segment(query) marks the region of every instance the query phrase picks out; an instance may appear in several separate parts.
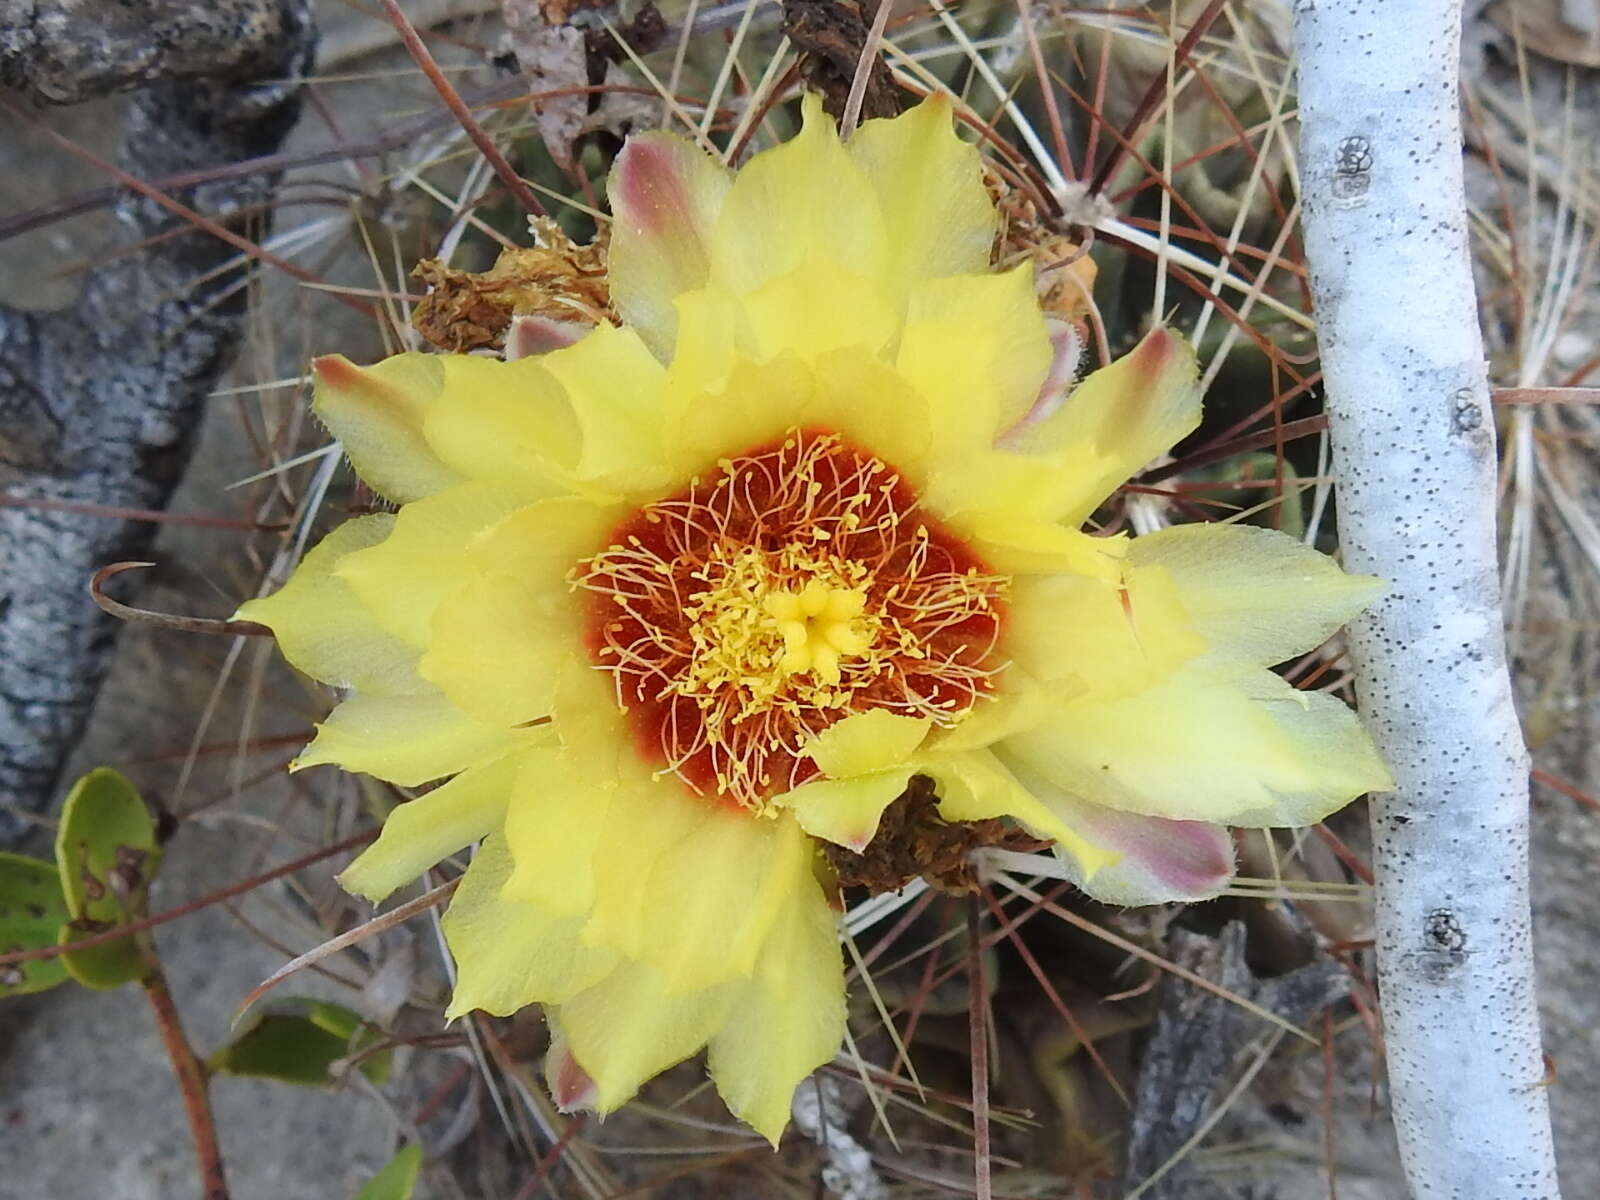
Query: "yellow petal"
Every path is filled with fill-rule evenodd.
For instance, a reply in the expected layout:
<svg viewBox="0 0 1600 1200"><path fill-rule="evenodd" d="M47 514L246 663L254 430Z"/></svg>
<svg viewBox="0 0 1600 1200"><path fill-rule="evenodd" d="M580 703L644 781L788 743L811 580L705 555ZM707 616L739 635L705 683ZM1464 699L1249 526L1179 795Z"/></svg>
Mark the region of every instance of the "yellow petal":
<svg viewBox="0 0 1600 1200"><path fill-rule="evenodd" d="M596 857L596 905L583 937L651 965L659 972L662 986L672 994L691 992L748 975L777 912L806 873L811 845L791 817L763 818L723 802L691 796L675 778L662 779L652 795L620 790L607 813L609 829L617 816L625 817L631 841L654 844L655 854L633 854L631 874L615 861L614 842L602 837L603 852ZM674 804L699 811L666 815Z"/></svg>
<svg viewBox="0 0 1600 1200"><path fill-rule="evenodd" d="M787 351L809 361L836 349L860 347L873 358L892 340L900 328L900 313L878 280L864 277L831 261L808 263L769 280L742 298L745 328L749 331L751 354L763 360Z"/></svg>
<svg viewBox="0 0 1600 1200"><path fill-rule="evenodd" d="M669 993L659 972L644 963L623 963L605 979L572 997L549 1015L552 1025L565 1040L574 1061L595 1081L594 1109L601 1113L611 1112L630 1099L646 1080L698 1052L725 1023L739 992L738 984L726 984L698 992Z"/></svg>
<svg viewBox="0 0 1600 1200"><path fill-rule="evenodd" d="M1013 735L998 747L1004 760L1014 758L1067 792L1114 809L1162 817L1233 824L1302 825L1319 820L1366 790L1384 787L1388 776L1353 715L1333 698L1295 691L1269 672L1203 659L1191 662L1150 690L1112 702L1066 704L1034 729Z"/></svg>
<svg viewBox="0 0 1600 1200"><path fill-rule="evenodd" d="M430 690L416 672L417 651L380 629L335 569L345 556L380 543L389 535L395 522L392 514L374 514L349 521L334 530L308 553L281 589L269 596L247 602L235 614L237 618L258 622L272 629L284 658L299 670L324 683L379 694L403 694Z"/></svg>
<svg viewBox="0 0 1600 1200"><path fill-rule="evenodd" d="M1053 360L1050 338L1034 290L1031 264L1008 272L933 280L913 288L896 361L898 371L928 400L934 426L936 454L955 456L958 465L968 454L989 452L999 433L1014 424L1033 404Z"/></svg>
<svg viewBox="0 0 1600 1200"><path fill-rule="evenodd" d="M292 764L295 770L335 763L350 771L364 773L405 786L416 786L499 756L526 739L526 732L472 718L439 692L392 696L356 694L341 702L318 728L315 738Z"/></svg>
<svg viewBox="0 0 1600 1200"><path fill-rule="evenodd" d="M461 476L442 461L426 441L422 432L424 420L442 392L444 376L440 356L409 353L394 356L368 368L357 367L342 355L325 356L314 360L314 411L340 441L359 476L381 496L403 503L421 498L459 481Z"/></svg>
<svg viewBox="0 0 1600 1200"><path fill-rule="evenodd" d="M469 355L431 355L443 372L442 390L423 421L422 432L437 456L462 477L526 486L530 479L546 479L576 465L581 439L577 418L561 385L545 366L549 356L522 358L512 362Z"/></svg>
<svg viewBox="0 0 1600 1200"><path fill-rule="evenodd" d="M796 358L785 356L765 363L734 362L720 392L700 391L697 379L680 388L675 370L666 433L670 460L685 475L712 471L719 460L777 442L791 429L798 427L816 389L810 369Z"/></svg>
<svg viewBox="0 0 1600 1200"><path fill-rule="evenodd" d="M885 223L873 185L840 144L832 119L823 113L819 96L809 92L803 101L803 129L794 138L756 155L740 170L722 204L711 245L711 282L743 294L804 264L825 263L870 279L882 277L887 267Z"/></svg>
<svg viewBox="0 0 1600 1200"><path fill-rule="evenodd" d="M662 132L648 132L630 137L615 161L607 186L614 216L609 253L609 287L617 311L663 361L671 357L676 321L674 302L679 294L705 286L710 267L709 240L732 179L726 168L682 137Z"/></svg>
<svg viewBox="0 0 1600 1200"><path fill-rule="evenodd" d="M1005 646L1011 658L1027 676L1044 682L1065 681L1078 684L1087 700L1108 700L1138 692L1167 677L1182 664L1207 650L1179 601L1170 575L1160 567L1130 568L1121 586L1091 577L1067 574L1036 576L1015 580L1011 595Z"/></svg>
<svg viewBox="0 0 1600 1200"><path fill-rule="evenodd" d="M920 746L931 728L931 720L897 715L885 709L874 709L848 716L828 727L808 742L804 751L824 774L834 779L846 778L900 765Z"/></svg>
<svg viewBox="0 0 1600 1200"><path fill-rule="evenodd" d="M421 661L419 671L463 708L487 721L513 726L548 715L561 664L583 651L582 595L574 596L566 579L582 558L600 550L619 513L572 496L537 502L518 511L481 534L470 548L468 577L440 602L433 618L430 646Z"/></svg>
<svg viewBox="0 0 1600 1200"><path fill-rule="evenodd" d="M1049 515L1069 525L1079 525L1119 485L1198 426L1201 400L1195 354L1179 336L1161 327L1146 335L1130 353L1085 378L1056 411L1036 423L1008 435L1007 443L1029 453L1062 454L1087 446L1093 453L1092 463L1077 468L1075 491Z"/></svg>
<svg viewBox="0 0 1600 1200"><path fill-rule="evenodd" d="M635 331L602 324L573 346L547 354L539 361L562 386L581 431L581 448L571 474L580 482L604 484L617 480L625 492L646 492L674 482L662 457L662 436L665 372Z"/></svg>
<svg viewBox="0 0 1600 1200"><path fill-rule="evenodd" d="M948 821L973 821L1005 817L1014 819L1037 837L1050 839L1077 861L1086 879L1091 878L1100 870L1117 862L1118 854L1087 839L1020 783L1010 770L987 751L931 756L919 768L936 781L941 816Z"/></svg>
<svg viewBox="0 0 1600 1200"><path fill-rule="evenodd" d="M507 898L534 902L552 913L565 916L589 913L596 903L594 860L597 854L609 852L600 841L616 788L595 783L570 769L559 746L520 755L518 770L505 818L505 837L517 866L504 889Z"/></svg>
<svg viewBox="0 0 1600 1200"><path fill-rule="evenodd" d="M794 1089L812 1070L831 1060L841 1046L845 1017L845 989L835 919L814 879L807 878L778 916L757 961L752 979L739 993L723 1026L710 1037L708 1069L731 1112L776 1145L787 1122Z"/></svg>
<svg viewBox="0 0 1600 1200"><path fill-rule="evenodd" d="M377 903L445 858L497 830L504 816L516 767L516 756L508 756L491 764L471 768L436 789L396 807L388 816L379 837L338 878L344 889Z"/></svg>
<svg viewBox="0 0 1600 1200"><path fill-rule="evenodd" d="M851 159L861 168L877 196L889 237L887 274L897 282L986 271L997 224L994 205L983 182L982 162L976 149L955 135L950 100L937 92L897 118L865 121L845 146Z"/></svg>
<svg viewBox="0 0 1600 1200"><path fill-rule="evenodd" d="M1369 604L1383 588L1382 581L1370 576L1348 575L1331 559L1283 533L1245 525L1205 524L1171 527L1133 541L1128 558L1135 565L1158 565L1171 573L1185 609L1215 652L1263 666L1279 662L1314 648Z"/></svg>
<svg viewBox="0 0 1600 1200"><path fill-rule="evenodd" d="M503 898L502 892L514 864L500 834L485 838L441 923L457 969L456 988L445 1017L453 1019L477 1008L504 1017L532 1003L561 1003L607 976L617 965L615 954L579 944L576 920L552 916L537 905Z"/></svg>
<svg viewBox="0 0 1600 1200"><path fill-rule="evenodd" d="M658 763L647 760L640 754L634 728L618 704L613 679L585 657L571 657L558 676L553 708L555 729L568 761L581 769L583 777L594 787L648 786L655 782Z"/></svg>
<svg viewBox="0 0 1600 1200"><path fill-rule="evenodd" d="M843 778L812 781L774 798L774 803L789 808L806 833L860 853L876 834L883 811L905 791L914 769L909 767L879 771Z"/></svg>
<svg viewBox="0 0 1600 1200"><path fill-rule="evenodd" d="M442 596L459 584L466 570L468 544L476 534L540 496L538 487L473 481L459 484L404 506L395 516L393 531L379 544L344 556L335 569L382 629L418 648L426 648L430 639L432 617Z"/></svg>
<svg viewBox="0 0 1600 1200"><path fill-rule="evenodd" d="M1121 579L1127 543L1125 536L1098 537L1052 522L1034 518L967 510L945 518L947 524L964 536L991 569L1010 575L1046 574L1068 572L1113 582Z"/></svg>
<svg viewBox="0 0 1600 1200"><path fill-rule="evenodd" d="M1296 791L1280 788L1269 806L1230 817L1229 823L1240 827L1305 826L1321 820L1348 801L1364 793L1392 790L1393 778L1356 713L1329 692L1296 689L1270 670L1241 672L1240 690L1264 711L1306 767L1312 783Z"/></svg>

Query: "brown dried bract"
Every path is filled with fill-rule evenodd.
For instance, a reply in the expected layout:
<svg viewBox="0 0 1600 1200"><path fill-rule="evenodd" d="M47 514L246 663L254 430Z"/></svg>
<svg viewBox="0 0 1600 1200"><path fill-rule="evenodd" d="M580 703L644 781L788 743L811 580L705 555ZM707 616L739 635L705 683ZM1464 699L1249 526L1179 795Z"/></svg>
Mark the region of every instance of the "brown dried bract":
<svg viewBox="0 0 1600 1200"><path fill-rule="evenodd" d="M536 247L504 250L490 270L480 273L457 270L434 260L422 260L412 273L430 287L430 294L414 309L413 324L427 340L446 351L459 352L488 347L502 348L506 331L513 316L533 315L571 322L596 323L602 319L615 319L609 296L605 234L586 246L571 241L552 220L535 222Z"/></svg>
<svg viewBox="0 0 1600 1200"><path fill-rule="evenodd" d="M800 73L811 88L822 94L825 111L837 119L842 117L877 5L868 0L783 0L784 31L800 55ZM880 53L872 63L860 115L862 119L897 116L903 107L887 66Z"/></svg>
<svg viewBox="0 0 1600 1200"><path fill-rule="evenodd" d="M1040 303L1046 315L1079 323L1087 313L1098 268L1079 241L1053 230L1027 195L1011 186L993 167L985 167L985 182L1001 216L1001 229L992 257L996 269L1008 269L1031 257L1036 265L1036 281Z"/></svg>
<svg viewBox="0 0 1600 1200"><path fill-rule="evenodd" d="M876 835L861 854L830 843L821 843L842 887L864 887L873 895L898 890L919 876L940 891L961 896L977 889L977 874L970 861L971 851L984 846L1003 845L1015 848L1037 845L1032 838L1021 838L1000 819L950 823L939 816L933 780L914 775L904 793L884 810Z"/></svg>

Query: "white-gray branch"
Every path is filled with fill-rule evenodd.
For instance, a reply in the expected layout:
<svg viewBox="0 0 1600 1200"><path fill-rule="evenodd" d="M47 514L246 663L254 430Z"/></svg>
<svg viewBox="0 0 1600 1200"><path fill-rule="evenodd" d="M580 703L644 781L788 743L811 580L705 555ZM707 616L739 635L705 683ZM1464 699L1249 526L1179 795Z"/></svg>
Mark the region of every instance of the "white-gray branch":
<svg viewBox="0 0 1600 1200"><path fill-rule="evenodd" d="M1298 56L1304 222L1338 481L1339 522L1347 566L1391 581L1387 594L1350 631L1362 712L1396 775L1396 791L1372 798L1379 973L1395 1122L1411 1191L1420 1198L1545 1200L1558 1196L1533 973L1528 890L1528 761L1513 703L1504 649L1495 537L1495 439L1467 240L1458 98L1461 0L1296 0L1293 26Z"/></svg>

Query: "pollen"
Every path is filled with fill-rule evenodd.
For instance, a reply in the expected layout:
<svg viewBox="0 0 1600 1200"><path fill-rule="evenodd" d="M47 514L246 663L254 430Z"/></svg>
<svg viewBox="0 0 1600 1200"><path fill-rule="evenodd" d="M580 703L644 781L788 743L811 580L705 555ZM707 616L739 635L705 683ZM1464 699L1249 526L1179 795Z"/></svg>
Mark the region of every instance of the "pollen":
<svg viewBox="0 0 1600 1200"><path fill-rule="evenodd" d="M828 431L794 430L781 441L723 461L680 493L637 510L613 532L609 549L577 565L571 581L588 595L588 648L596 667L609 673L642 753L661 774L674 774L696 791L755 809L816 774L803 748L816 734L851 713L880 707L949 727L961 719L993 686L1006 585L958 538L920 511L915 491L897 470Z"/></svg>

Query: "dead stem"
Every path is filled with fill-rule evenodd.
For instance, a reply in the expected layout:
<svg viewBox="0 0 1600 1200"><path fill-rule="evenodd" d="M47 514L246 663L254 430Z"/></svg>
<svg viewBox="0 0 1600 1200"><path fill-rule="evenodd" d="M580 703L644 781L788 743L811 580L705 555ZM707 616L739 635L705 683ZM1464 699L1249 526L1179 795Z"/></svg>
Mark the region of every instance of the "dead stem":
<svg viewBox="0 0 1600 1200"><path fill-rule="evenodd" d="M202 1200L228 1200L228 1189L208 1092L208 1071L196 1055L183 1030L180 1017L161 969L157 966L141 984L151 1005L157 1027L172 1065L194 1141L200 1177Z"/></svg>
<svg viewBox="0 0 1600 1200"><path fill-rule="evenodd" d="M969 1037L974 1127L975 1200L992 1200L992 1163L989 1096L988 1033L984 1012L987 1002L981 938L979 901L976 895L968 897L966 918L968 939L969 1013Z"/></svg>

